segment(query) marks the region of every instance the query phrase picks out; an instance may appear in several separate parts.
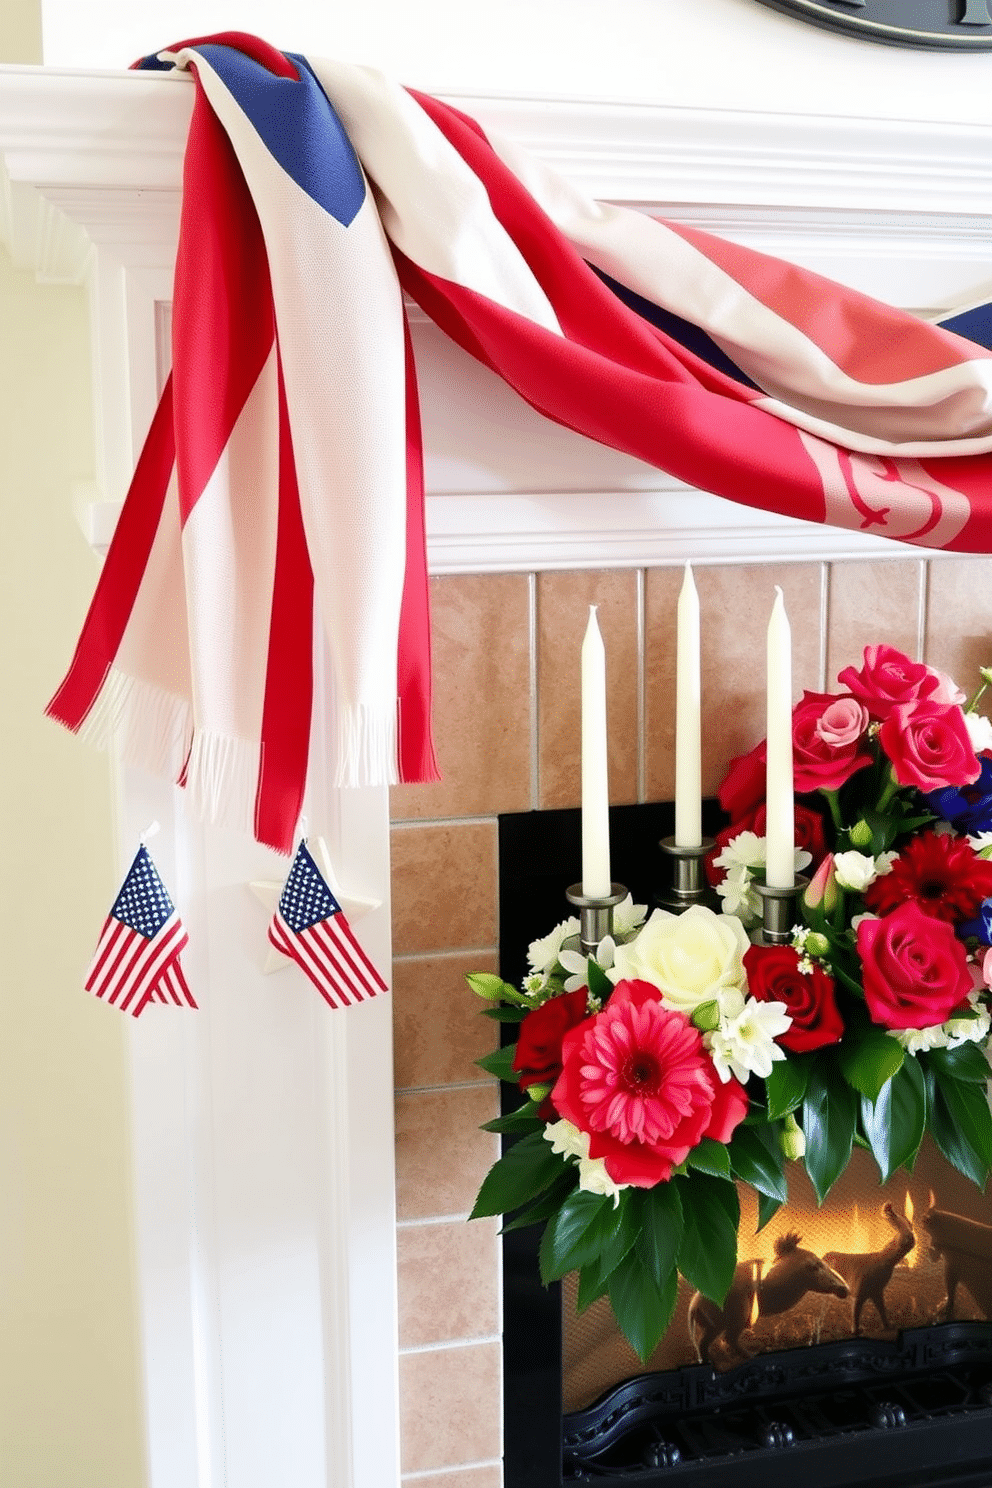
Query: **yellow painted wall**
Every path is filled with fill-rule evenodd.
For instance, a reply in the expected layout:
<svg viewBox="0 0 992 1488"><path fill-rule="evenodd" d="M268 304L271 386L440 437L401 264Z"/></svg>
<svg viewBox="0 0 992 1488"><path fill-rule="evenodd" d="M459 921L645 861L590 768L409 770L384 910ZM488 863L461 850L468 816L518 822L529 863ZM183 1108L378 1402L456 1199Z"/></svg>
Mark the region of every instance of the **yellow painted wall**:
<svg viewBox="0 0 992 1488"><path fill-rule="evenodd" d="M115 890L109 772L106 757L87 749L42 716L44 707L68 660L99 567L70 514L70 484L92 474L89 350L86 298L82 289L36 285L33 275L16 271L0 247L0 782L0 1483L5 1488L139 1488L145 1483L123 1018L81 991L81 977Z"/></svg>

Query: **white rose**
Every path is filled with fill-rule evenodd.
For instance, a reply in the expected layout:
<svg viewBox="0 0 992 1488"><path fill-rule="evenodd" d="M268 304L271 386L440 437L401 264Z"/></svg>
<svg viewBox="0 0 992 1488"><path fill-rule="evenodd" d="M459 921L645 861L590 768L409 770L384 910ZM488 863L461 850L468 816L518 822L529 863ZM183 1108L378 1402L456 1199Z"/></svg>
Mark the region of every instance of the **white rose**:
<svg viewBox="0 0 992 1488"><path fill-rule="evenodd" d="M964 715L965 722L972 748L976 754L986 751L992 751L992 721L987 717L976 712L969 712Z"/></svg>
<svg viewBox="0 0 992 1488"><path fill-rule="evenodd" d="M693 905L680 916L656 909L634 941L617 947L611 980L644 980L660 990L665 1005L689 1014L701 1003L720 998L729 989L741 989L747 984L742 960L751 943L739 918L715 913L705 906Z"/></svg>
<svg viewBox="0 0 992 1488"><path fill-rule="evenodd" d="M876 865L874 857L853 850L835 854L833 866L837 882L843 888L863 893L877 875Z"/></svg>

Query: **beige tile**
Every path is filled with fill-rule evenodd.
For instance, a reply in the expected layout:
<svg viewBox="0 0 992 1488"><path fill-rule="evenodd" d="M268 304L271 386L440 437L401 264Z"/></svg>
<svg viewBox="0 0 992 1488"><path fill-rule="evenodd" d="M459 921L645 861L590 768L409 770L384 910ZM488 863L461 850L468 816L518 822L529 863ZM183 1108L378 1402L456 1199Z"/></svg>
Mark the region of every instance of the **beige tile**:
<svg viewBox="0 0 992 1488"><path fill-rule="evenodd" d="M416 819L493 814L530 808L529 635L528 578L523 574L438 576L431 581L431 606L435 743L443 779L439 784L395 787L390 794L393 819Z"/></svg>
<svg viewBox="0 0 992 1488"><path fill-rule="evenodd" d="M453 1340L491 1336L499 1331L498 1280L499 1255L498 1220L481 1219L404 1227L397 1229L400 1347L414 1347Z"/></svg>
<svg viewBox="0 0 992 1488"><path fill-rule="evenodd" d="M765 733L765 639L776 585L781 586L793 630L793 697L819 687L821 565L814 563L696 567L694 571L700 602L703 719L702 732L702 784L705 795L716 793L730 758L750 750ZM675 610L682 579L681 568L648 570L646 589L646 775L648 799L672 799L674 789Z"/></svg>
<svg viewBox="0 0 992 1488"><path fill-rule="evenodd" d="M499 1155L499 1136L478 1129L498 1114L498 1091L495 1081L479 1087L397 1095L395 1105L396 1127L396 1190L398 1219L418 1219L469 1213L484 1176Z"/></svg>
<svg viewBox="0 0 992 1488"><path fill-rule="evenodd" d="M866 645L884 644L893 646L915 659L918 652L920 592L925 570L924 560L910 558L876 563L855 561L835 562L829 566L828 630L827 643L827 690L835 690L838 672L849 665L860 666Z"/></svg>
<svg viewBox="0 0 992 1488"><path fill-rule="evenodd" d="M472 971L498 971L497 957L492 954L434 957L412 961L393 961L394 1084L400 1089L457 1083L474 1079L491 1079L472 1062L498 1047L500 1024L482 1014L485 1005L466 985L465 974Z"/></svg>
<svg viewBox="0 0 992 1488"><path fill-rule="evenodd" d="M489 948L497 943L498 844L496 822L437 825L425 824L394 828L391 834L393 951L396 955L452 949Z"/></svg>
<svg viewBox="0 0 992 1488"><path fill-rule="evenodd" d="M978 667L992 665L992 557L957 557L930 559L926 638L924 658L928 664L949 673L969 696L979 684Z"/></svg>
<svg viewBox="0 0 992 1488"><path fill-rule="evenodd" d="M399 1356L402 1471L413 1472L499 1458L501 1448L501 1364L499 1343L486 1343Z"/></svg>
<svg viewBox="0 0 992 1488"><path fill-rule="evenodd" d="M537 600L538 657L539 793L541 808L571 807L581 803L580 744L581 716L580 655L591 604L596 606L607 658L610 796L613 803L630 803L637 799L637 656L636 573L633 569L572 572L547 571L538 575Z"/></svg>
<svg viewBox="0 0 992 1488"><path fill-rule="evenodd" d="M503 1488L502 1463L496 1462L439 1474L419 1475L415 1478L401 1480L410 1488Z"/></svg>

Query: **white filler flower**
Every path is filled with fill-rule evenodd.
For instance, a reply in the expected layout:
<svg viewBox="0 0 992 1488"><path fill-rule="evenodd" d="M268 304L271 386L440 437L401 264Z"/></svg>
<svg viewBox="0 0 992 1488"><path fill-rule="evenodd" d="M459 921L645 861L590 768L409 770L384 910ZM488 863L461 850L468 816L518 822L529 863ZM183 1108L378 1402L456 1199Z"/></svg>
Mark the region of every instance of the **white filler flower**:
<svg viewBox="0 0 992 1488"><path fill-rule="evenodd" d="M614 1183L606 1170L604 1158L589 1158L590 1136L565 1119L546 1125L543 1137L551 1143L553 1152L567 1157L572 1156L579 1158L579 1188L584 1191L612 1198L617 1208L621 1190L631 1185Z"/></svg>
<svg viewBox="0 0 992 1488"><path fill-rule="evenodd" d="M838 884L843 888L857 892L863 893L875 879L890 873L892 863L897 855L893 852L886 852L875 857L852 850L834 855L833 867Z"/></svg>
<svg viewBox="0 0 992 1488"><path fill-rule="evenodd" d="M549 972L558 960L560 949L566 939L580 931L579 919L573 916L560 923L547 935L532 942L528 949L528 961L533 971Z"/></svg>
<svg viewBox="0 0 992 1488"><path fill-rule="evenodd" d="M786 1057L775 1039L791 1027L792 1018L783 1002L765 1002L749 997L740 1013L730 1018L721 1018L720 1027L704 1036L704 1041L709 1047L720 1080L727 1083L731 1074L744 1083L751 1072L764 1079L770 1075L773 1063Z"/></svg>

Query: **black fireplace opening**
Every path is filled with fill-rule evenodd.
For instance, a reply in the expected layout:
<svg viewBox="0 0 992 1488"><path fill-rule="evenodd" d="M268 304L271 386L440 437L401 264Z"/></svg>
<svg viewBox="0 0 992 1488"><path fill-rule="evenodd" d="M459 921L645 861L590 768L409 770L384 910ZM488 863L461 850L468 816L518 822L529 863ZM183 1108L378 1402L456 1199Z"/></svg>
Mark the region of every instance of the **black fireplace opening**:
<svg viewBox="0 0 992 1488"><path fill-rule="evenodd" d="M964 1488L992 1488L992 1325L978 1308L965 1320L901 1327L894 1337L829 1338L795 1347L771 1347L755 1357L722 1369L705 1362L649 1371L639 1367L577 1408L563 1408L563 1285L541 1286L537 1258L541 1225L503 1233L504 1488L562 1488L576 1483L713 1488L917 1488L946 1484ZM503 815L499 820L500 974L517 986L527 969L527 944L571 913L564 890L581 878L581 817L577 809ZM674 831L674 808L670 802L610 809L613 872L650 911L668 887L659 840ZM726 820L713 800L704 803L703 831L711 836ZM519 1105L518 1091L503 1085L504 1111ZM513 1025L502 1025L505 1039L512 1041Z"/></svg>

